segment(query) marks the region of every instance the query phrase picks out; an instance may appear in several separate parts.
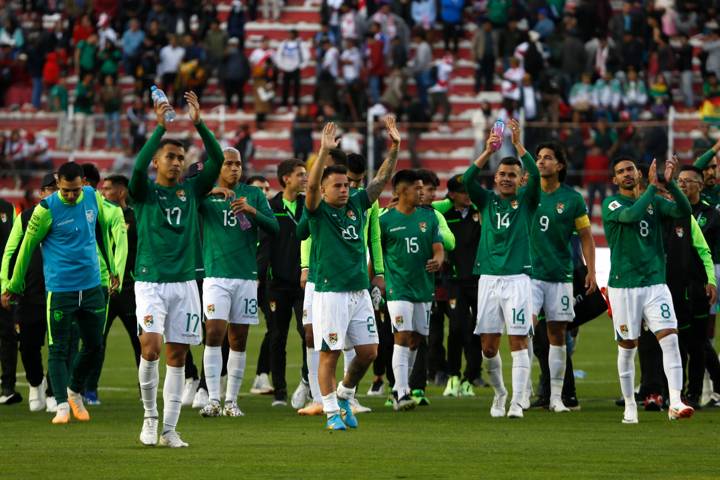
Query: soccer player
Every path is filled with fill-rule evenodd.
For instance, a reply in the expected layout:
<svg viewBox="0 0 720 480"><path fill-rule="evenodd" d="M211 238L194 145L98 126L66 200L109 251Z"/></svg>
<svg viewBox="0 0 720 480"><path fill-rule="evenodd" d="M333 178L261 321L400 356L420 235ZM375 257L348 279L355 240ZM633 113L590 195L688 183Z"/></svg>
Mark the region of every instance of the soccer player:
<svg viewBox="0 0 720 480"><path fill-rule="evenodd" d="M366 189L350 196L347 168L340 166L324 168L330 149L337 146L334 123L327 124L323 131L319 155L310 172L306 201L311 233L317 254L316 290L313 296L313 325L315 348L321 352L318 374L324 410L328 418L327 429L341 430L357 427L357 420L352 411L349 401L354 397L357 384L377 354L377 333L373 308L368 289L368 278L365 243L362 235L365 219L365 212L379 196L396 167L400 143L400 136L393 117L387 117L386 126L392 144L388 157ZM335 392L335 370L340 351L354 346L356 355Z"/></svg>
<svg viewBox="0 0 720 480"><path fill-rule="evenodd" d="M502 365L498 350L503 327L507 330L513 362L512 371L512 400L507 414L508 418L523 418L521 403L529 374L528 334L531 327L532 301L532 286L529 276L531 265L530 261L529 228L540 198L540 175L534 160L520 142L520 129L516 120L511 120L509 124L513 144L523 163L512 157L506 157L501 160L494 177L496 191L485 190L478 181L481 170L494 152L492 147L493 143L501 140L495 135L489 135L485 150L463 175L463 182L471 199L482 214L482 230L475 263L474 273L479 275L477 322L474 334L480 335L483 358L495 394L490 413L492 417L505 417L507 395L502 376ZM529 174L526 187L519 189L523 165Z"/></svg>
<svg viewBox="0 0 720 480"><path fill-rule="evenodd" d="M155 105L158 126L138 154L129 187L137 222L138 244L135 272L136 315L140 330L141 358L138 376L145 413L140 438L141 443L152 446L158 443L157 387L159 382L159 356L164 339L167 365L163 394L164 401L163 426L159 444L175 448L188 446L175 430L179 418L184 380L185 357L190 345L198 345L201 340L201 309L195 270L198 264L199 242L198 205L212 188L223 162L223 153L216 139L201 119L200 105L194 92L187 92L185 96L190 118L201 137L209 156L202 171L196 177L182 181L185 151L182 143L171 139L161 140L165 132L165 114L171 107L165 103ZM151 161L157 172L155 181L150 179L147 171Z"/></svg>
<svg viewBox="0 0 720 480"><path fill-rule="evenodd" d="M701 170L703 175L704 187L702 191L702 198L713 206L720 205L720 183L718 183L718 172L717 153L720 152L720 139L715 144L702 155L696 159L693 165Z"/></svg>
<svg viewBox="0 0 720 480"><path fill-rule="evenodd" d="M430 311L434 290L434 272L439 271L443 263L444 251L437 218L433 210L419 208L422 191L422 182L415 171L402 169L394 175L392 182L394 194L398 199L397 205L380 216L380 226L387 285L386 289L387 305L394 333L394 346L392 365L395 381L393 389L393 406L396 411L414 408L416 404L410 393L409 376L413 369L419 344L428 335Z"/></svg>
<svg viewBox="0 0 720 480"><path fill-rule="evenodd" d="M209 403L200 410L200 415L206 417L228 416L235 417L244 415L237 403L237 396L243 379L246 361L246 348L249 325L258 325L257 276L257 259L258 227L273 235L279 231L278 224L263 193L259 188L240 183L242 164L239 151L234 148L227 148L223 151L224 159L217 185L229 193L229 200L223 195L211 195L200 202L200 211L203 229L203 260L205 271L205 278L203 282L203 309L205 316L206 337L203 362L209 397ZM230 347L227 363L228 380L223 408L220 404L220 378L222 367L222 357L221 346L227 333Z"/></svg>
<svg viewBox="0 0 720 480"><path fill-rule="evenodd" d="M86 380L102 354L102 334L105 321L105 295L101 288L100 269L97 251L96 223L99 223L105 245L109 245L109 224L102 197L90 187L83 187L83 170L79 164L68 162L58 169L58 192L47 197L36 206L30 219L25 236L21 244L12 277L4 287L2 302L7 309L25 289L25 277L31 262L33 251L42 242L43 262L48 316L49 374L58 406L53 424L64 424L70 422L70 408L77 420L88 421L90 416L83 403L81 392ZM82 341L82 346L73 363L71 376L68 382L68 359L75 353L71 351L71 338L77 327ZM112 285L116 283L112 250L108 248L107 255Z"/></svg>
<svg viewBox="0 0 720 480"><path fill-rule="evenodd" d="M3 373L0 377L0 405L8 405L21 402L23 397L15 389L16 383L18 340L11 314L3 309L0 313L0 369ZM9 238L16 216L15 207L4 199L0 199L0 247L4 250Z"/></svg>
<svg viewBox="0 0 720 480"><path fill-rule="evenodd" d="M670 402L668 415L671 420L691 417L695 411L681 401L682 367L678 344L677 323L671 295L665 280L665 252L663 247L661 221L665 218L682 218L691 215L691 206L672 178L678 162L673 158L667 160L664 171L667 189L675 199L675 204L656 195L659 182L655 161L650 165L647 190L638 198L635 188L639 178L636 162L629 157L621 157L613 162L613 182L619 189L619 193L608 198L603 203L603 223L611 255L611 266L608 287L608 295L613 314L613 320L618 347L618 370L625 407L622 423L638 423L637 407L634 395L635 354L643 320L658 339L663 353L663 366L668 383Z"/></svg>
<svg viewBox="0 0 720 480"><path fill-rule="evenodd" d="M545 313L549 343L550 397L549 410L555 412L569 412L561 400L566 364L566 340L567 324L574 319L573 270L572 252L570 242L574 231L578 233L588 271L585 280L586 295L597 289L595 277L595 247L584 199L581 194L563 183L567 170L567 162L564 152L559 145L553 142L539 144L536 150L536 164L540 174L541 195L530 230L530 251L532 263L533 325L537 324L537 317L542 309Z"/></svg>

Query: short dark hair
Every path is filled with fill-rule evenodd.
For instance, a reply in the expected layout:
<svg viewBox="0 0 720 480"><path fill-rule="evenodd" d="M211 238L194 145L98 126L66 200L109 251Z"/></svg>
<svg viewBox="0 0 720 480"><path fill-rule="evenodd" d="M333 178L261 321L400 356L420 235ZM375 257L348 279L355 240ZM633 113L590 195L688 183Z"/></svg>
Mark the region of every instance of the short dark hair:
<svg viewBox="0 0 720 480"><path fill-rule="evenodd" d="M332 148L329 153L330 157L332 158L335 165L341 165L348 166L348 161L347 156L345 152L338 148Z"/></svg>
<svg viewBox="0 0 720 480"><path fill-rule="evenodd" d="M362 155L355 153L351 153L347 155L347 161L348 171L357 174L364 174L367 170L367 164L366 160Z"/></svg>
<svg viewBox="0 0 720 480"><path fill-rule="evenodd" d="M536 146L536 157L539 157L540 150L544 149L548 149L552 150L555 157L557 161L565 167L559 172L559 179L562 183L565 179L567 174L567 170L568 166L566 154L564 149L559 143L552 141L542 142Z"/></svg>
<svg viewBox="0 0 720 480"><path fill-rule="evenodd" d="M402 183L412 184L419 180L421 180L419 176L417 171L410 169L404 169L397 172L392 178L392 187L395 188Z"/></svg>
<svg viewBox="0 0 720 480"><path fill-rule="evenodd" d="M439 187L440 183L438 176L433 171L425 169L416 169L416 173L421 181L422 180L424 184L430 184L436 187Z"/></svg>
<svg viewBox="0 0 720 480"><path fill-rule="evenodd" d="M245 183L250 186L253 182L259 181L257 182L265 182L269 183L269 182L266 177L265 177L261 175L253 175L247 179Z"/></svg>
<svg viewBox="0 0 720 480"><path fill-rule="evenodd" d="M185 148L185 147L184 143L179 140L170 138L166 138L162 140L161 141L158 147L158 151L162 149L164 146L169 144L172 145L176 146L180 148Z"/></svg>
<svg viewBox="0 0 720 480"><path fill-rule="evenodd" d="M703 173L702 169L690 164L686 165L681 166L679 171L681 172L690 171L695 173L701 177L702 179L703 177Z"/></svg>
<svg viewBox="0 0 720 480"><path fill-rule="evenodd" d="M333 174L338 174L347 175L347 167L344 165L334 165L328 167L324 169L323 174L322 172L321 182Z"/></svg>
<svg viewBox="0 0 720 480"><path fill-rule="evenodd" d="M521 168L522 170L522 163L516 157L508 156L503 158L502 158L499 164L500 165L504 165L517 166Z"/></svg>
<svg viewBox="0 0 720 480"><path fill-rule="evenodd" d="M77 163L71 161L63 164L58 168L57 174L58 180L63 178L67 180L73 180L77 178L83 178L84 175L82 167Z"/></svg>
<svg viewBox="0 0 720 480"><path fill-rule="evenodd" d="M96 188L100 180L100 172L94 164L90 163L85 163L81 165L83 172L83 176L88 183L94 188Z"/></svg>
<svg viewBox="0 0 720 480"><path fill-rule="evenodd" d="M632 162L635 166L637 168L639 164L638 163L636 159L628 155L621 155L614 158L611 163L612 172L614 173L615 166L619 163L624 161L628 161Z"/></svg>
<svg viewBox="0 0 720 480"><path fill-rule="evenodd" d="M282 188L285 188L285 183L283 179L284 176L292 174L296 168L301 167L305 167L305 163L300 160L296 159L289 159L280 163L277 168L277 176L279 183Z"/></svg>
<svg viewBox="0 0 720 480"><path fill-rule="evenodd" d="M126 176L119 174L115 174L105 177L105 181L110 181L112 184L117 186L119 185L125 188L129 188L129 180Z"/></svg>

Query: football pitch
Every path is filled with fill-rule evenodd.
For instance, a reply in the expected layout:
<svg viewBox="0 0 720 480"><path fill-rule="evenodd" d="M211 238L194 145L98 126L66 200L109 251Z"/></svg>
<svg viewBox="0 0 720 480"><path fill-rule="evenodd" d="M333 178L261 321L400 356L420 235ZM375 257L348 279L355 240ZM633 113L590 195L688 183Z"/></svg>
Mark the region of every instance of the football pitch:
<svg viewBox="0 0 720 480"><path fill-rule="evenodd" d="M246 417L201 419L196 410L183 408L178 428L190 448L143 447L138 440L143 412L136 387L137 377L127 336L119 320L113 324L100 390L102 405L88 408L92 418L88 424L50 425L51 414L28 412L26 385L18 386L25 399L24 403L0 408L0 479L52 478L135 479L236 478L396 478L479 478L502 479L552 478L592 479L599 478L720 478L719 457L720 409L702 409L689 421L669 422L666 412L641 412L639 425L621 425L622 410L613 404L619 392L616 370L616 350L608 317L602 317L582 327L574 360L575 368L587 374L576 382L582 411L556 415L544 410L530 410L522 420L494 419L488 414L493 393L490 388L476 388L476 398L443 398L441 387L429 387L430 406L399 414L383 406L384 399L366 397L369 375L358 388L361 402L373 408L373 413L359 415L360 427L354 431L331 433L323 430L324 417L300 417L290 408L270 407L271 397L249 395L264 325L251 330L245 379L239 401ZM288 382L291 392L298 383L300 357L297 333L290 332ZM506 385L510 388L510 361L506 341L502 345ZM202 349L194 348L195 359L202 359ZM532 378L537 379L538 369L535 363ZM24 381L20 364L18 382Z"/></svg>

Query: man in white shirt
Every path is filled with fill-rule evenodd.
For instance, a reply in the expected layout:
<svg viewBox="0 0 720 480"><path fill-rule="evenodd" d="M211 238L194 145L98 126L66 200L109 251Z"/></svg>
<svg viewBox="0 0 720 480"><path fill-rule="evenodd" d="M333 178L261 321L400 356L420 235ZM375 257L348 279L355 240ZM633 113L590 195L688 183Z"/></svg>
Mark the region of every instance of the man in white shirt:
<svg viewBox="0 0 720 480"><path fill-rule="evenodd" d="M342 74L346 85L351 85L359 79L362 62L362 57L357 45L357 41L353 39L346 39L345 44L345 49L340 56L340 62L342 65Z"/></svg>
<svg viewBox="0 0 720 480"><path fill-rule="evenodd" d="M169 90L173 91L174 98L173 103L177 105L179 97L174 91L174 86L180 64L185 53L185 49L177 44L177 38L173 35L169 35L169 44L160 49L159 56L159 61L157 69L157 75L160 79L164 91L168 94Z"/></svg>
<svg viewBox="0 0 720 480"><path fill-rule="evenodd" d="M294 104L299 106L300 96L300 76L301 68L306 64L306 54L303 50L302 42L299 38L297 30L294 29L290 31L290 38L283 41L276 50L274 59L277 66L283 75L283 93L282 106L286 107L288 104L288 100L291 82L293 85L293 90Z"/></svg>

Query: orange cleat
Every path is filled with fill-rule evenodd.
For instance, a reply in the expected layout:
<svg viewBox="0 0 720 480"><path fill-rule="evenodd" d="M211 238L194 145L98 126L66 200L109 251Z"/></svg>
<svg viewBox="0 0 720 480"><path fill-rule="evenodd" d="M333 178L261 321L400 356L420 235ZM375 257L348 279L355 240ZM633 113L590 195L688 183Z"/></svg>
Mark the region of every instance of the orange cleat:
<svg viewBox="0 0 720 480"><path fill-rule="evenodd" d="M68 402L72 411L74 418L80 421L89 421L90 417L89 413L85 407L82 400L82 396L80 394L72 392L68 389Z"/></svg>

